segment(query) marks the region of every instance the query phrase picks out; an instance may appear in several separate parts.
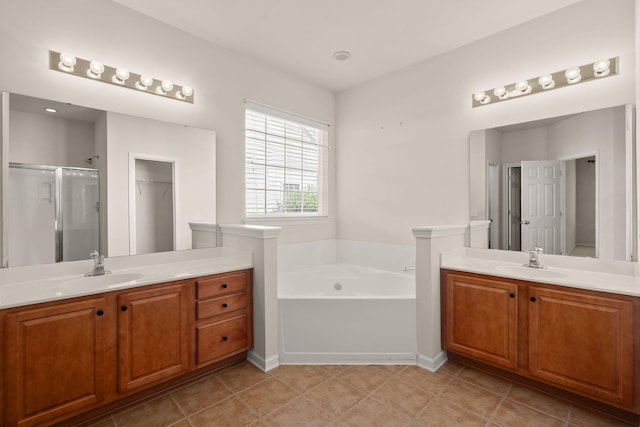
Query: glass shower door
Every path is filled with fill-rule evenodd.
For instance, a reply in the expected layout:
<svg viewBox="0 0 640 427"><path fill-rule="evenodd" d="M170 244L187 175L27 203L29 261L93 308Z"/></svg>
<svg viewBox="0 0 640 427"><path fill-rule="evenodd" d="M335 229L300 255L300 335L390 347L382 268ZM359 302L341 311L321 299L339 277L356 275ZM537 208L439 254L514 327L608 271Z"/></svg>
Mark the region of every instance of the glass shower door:
<svg viewBox="0 0 640 427"><path fill-rule="evenodd" d="M10 266L19 266L50 263L56 262L56 238L55 234L56 210L55 179L55 169L18 168L11 166L9 170L9 251L8 262Z"/></svg>
<svg viewBox="0 0 640 427"><path fill-rule="evenodd" d="M99 174L96 169L69 168L11 163L9 170L9 215L8 266L21 266L87 259L91 250L99 250L99 229L100 225L99 202Z"/></svg>

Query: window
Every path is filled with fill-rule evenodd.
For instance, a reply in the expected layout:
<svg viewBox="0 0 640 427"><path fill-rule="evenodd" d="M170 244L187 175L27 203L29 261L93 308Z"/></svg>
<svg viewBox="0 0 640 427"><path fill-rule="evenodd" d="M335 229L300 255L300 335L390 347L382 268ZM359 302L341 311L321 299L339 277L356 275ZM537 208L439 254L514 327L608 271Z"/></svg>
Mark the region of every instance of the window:
<svg viewBox="0 0 640 427"><path fill-rule="evenodd" d="M327 125L289 114L274 111L258 105L248 104L245 116L245 155L246 159L245 180L246 216L251 218L262 217L299 217L304 216L317 217L326 215L326 171Z"/></svg>

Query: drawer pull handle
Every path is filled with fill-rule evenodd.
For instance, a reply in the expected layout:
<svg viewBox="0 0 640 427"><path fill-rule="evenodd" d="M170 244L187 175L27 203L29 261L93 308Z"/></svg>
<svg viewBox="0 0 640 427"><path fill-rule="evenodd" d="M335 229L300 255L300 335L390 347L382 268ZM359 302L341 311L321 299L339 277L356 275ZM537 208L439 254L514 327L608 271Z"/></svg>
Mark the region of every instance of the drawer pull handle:
<svg viewBox="0 0 640 427"><path fill-rule="evenodd" d="M226 283L222 285L223 290L224 289L228 288L228 283L227 285Z"/></svg>
<svg viewBox="0 0 640 427"><path fill-rule="evenodd" d="M515 298L515 294L514 293L510 293L509 296L511 298Z"/></svg>
<svg viewBox="0 0 640 427"><path fill-rule="evenodd" d="M223 336L222 339L224 341L228 341L228 337L227 336Z"/></svg>
<svg viewBox="0 0 640 427"><path fill-rule="evenodd" d="M98 310L96 314L98 315L96 316L103 316L104 312L103 310Z"/></svg>
<svg viewBox="0 0 640 427"><path fill-rule="evenodd" d="M531 297L530 300L532 302L536 302L537 298L536 300L536 297Z"/></svg>
<svg viewBox="0 0 640 427"><path fill-rule="evenodd" d="M227 303L223 303L222 306L223 308L227 308L228 306L228 304Z"/></svg>
<svg viewBox="0 0 640 427"><path fill-rule="evenodd" d="M124 306L121 306L121 311L127 311L128 307L126 305L122 305Z"/></svg>

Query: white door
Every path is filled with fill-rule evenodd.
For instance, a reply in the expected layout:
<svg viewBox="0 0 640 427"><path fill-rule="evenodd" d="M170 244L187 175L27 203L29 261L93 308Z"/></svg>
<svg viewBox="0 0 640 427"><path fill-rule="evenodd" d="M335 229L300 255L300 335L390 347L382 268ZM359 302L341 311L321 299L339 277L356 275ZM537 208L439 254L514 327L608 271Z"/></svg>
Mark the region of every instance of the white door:
<svg viewBox="0 0 640 427"><path fill-rule="evenodd" d="M541 247L547 254L561 254L561 229L562 225L560 205L561 197L561 161L523 161L521 165L522 201L521 213L522 219L521 242L523 251L531 250L536 246Z"/></svg>

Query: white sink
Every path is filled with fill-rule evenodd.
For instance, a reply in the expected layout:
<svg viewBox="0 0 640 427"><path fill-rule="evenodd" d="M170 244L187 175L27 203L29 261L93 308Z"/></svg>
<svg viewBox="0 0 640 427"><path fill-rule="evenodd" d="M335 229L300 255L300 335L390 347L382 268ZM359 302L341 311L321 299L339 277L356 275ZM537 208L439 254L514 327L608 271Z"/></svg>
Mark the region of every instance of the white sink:
<svg viewBox="0 0 640 427"><path fill-rule="evenodd" d="M143 277L143 274L133 273L118 273L114 274L108 274L97 276L87 276L70 280L61 284L60 287L65 289L72 288L79 288L85 286L110 287L110 286L122 284L137 280Z"/></svg>
<svg viewBox="0 0 640 427"><path fill-rule="evenodd" d="M540 278L540 279L549 278L564 278L568 277L566 274L551 270L547 269L533 268L525 266L511 265L506 265L504 266L495 266L496 270L506 273L525 277L533 279Z"/></svg>

